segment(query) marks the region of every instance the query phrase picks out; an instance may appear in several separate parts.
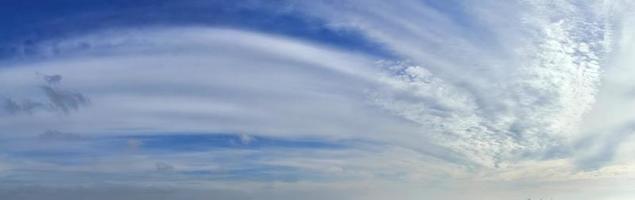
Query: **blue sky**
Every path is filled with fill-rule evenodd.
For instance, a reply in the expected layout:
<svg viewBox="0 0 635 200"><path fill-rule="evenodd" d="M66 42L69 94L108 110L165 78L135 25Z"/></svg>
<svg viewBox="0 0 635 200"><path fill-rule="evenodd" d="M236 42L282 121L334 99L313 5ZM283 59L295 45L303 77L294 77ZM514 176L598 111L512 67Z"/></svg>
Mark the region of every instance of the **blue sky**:
<svg viewBox="0 0 635 200"><path fill-rule="evenodd" d="M0 117L0 199L140 199L395 199L463 199L477 197L492 199L632 199L635 174L633 126L634 91L632 62L632 3L625 1L578 2L565 0L473 1L402 0L393 2L375 0L313 1L200 0L182 1L4 1L0 7Z"/></svg>
<svg viewBox="0 0 635 200"><path fill-rule="evenodd" d="M19 1L8 3L2 9L2 23L13 28L0 34L0 39L3 43L2 50L3 55L9 56L21 53L17 49L25 48L38 42L53 38L68 37L84 34L114 27L121 28L136 28L146 26L170 26L174 25L187 26L209 26L240 29L271 33L295 37L357 51L387 56L390 54L382 49L381 45L365 38L363 34L354 29L343 30L332 30L325 26L327 22L322 19L306 15L300 11L291 9L294 3L283 1L273 1L263 2L243 0L235 1L216 0L212 1L187 1L183 2L165 1L85 1L63 0L46 2L28 1Z"/></svg>

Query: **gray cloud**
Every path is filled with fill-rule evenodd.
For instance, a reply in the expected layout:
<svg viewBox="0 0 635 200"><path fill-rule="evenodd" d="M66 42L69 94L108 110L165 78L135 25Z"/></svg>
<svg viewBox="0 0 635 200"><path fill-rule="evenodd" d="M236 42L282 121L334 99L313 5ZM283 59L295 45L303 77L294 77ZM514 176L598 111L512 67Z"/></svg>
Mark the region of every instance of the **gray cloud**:
<svg viewBox="0 0 635 200"><path fill-rule="evenodd" d="M45 108L45 104L37 102L29 99L25 99L20 102L18 102L10 98L9 98L4 97L3 107L5 111L11 114L18 114L20 113L33 114L36 110Z"/></svg>
<svg viewBox="0 0 635 200"><path fill-rule="evenodd" d="M16 102L13 100L9 98L5 98L4 101L3 105L3 109L11 114L15 114L21 111L22 109L20 105Z"/></svg>
<svg viewBox="0 0 635 200"><path fill-rule="evenodd" d="M50 107L54 109L54 110L58 110L64 113L68 113L72 111L78 110L81 106L87 105L89 103L89 99L82 94L78 92L71 91L58 88L48 85L44 86L41 86L41 88L44 92L48 98Z"/></svg>
<svg viewBox="0 0 635 200"><path fill-rule="evenodd" d="M156 164L155 162L156 171L163 172L170 172L175 170L175 168L174 166L164 162L157 162Z"/></svg>
<svg viewBox="0 0 635 200"><path fill-rule="evenodd" d="M46 83L39 87L46 97L48 101L44 102L40 102L30 99L24 99L19 102L9 97L4 97L2 107L6 113L13 114L13 115L22 113L29 114L33 114L34 112L41 111L69 113L89 104L91 100L81 93L59 87L62 79L62 75L42 75L43 79Z"/></svg>

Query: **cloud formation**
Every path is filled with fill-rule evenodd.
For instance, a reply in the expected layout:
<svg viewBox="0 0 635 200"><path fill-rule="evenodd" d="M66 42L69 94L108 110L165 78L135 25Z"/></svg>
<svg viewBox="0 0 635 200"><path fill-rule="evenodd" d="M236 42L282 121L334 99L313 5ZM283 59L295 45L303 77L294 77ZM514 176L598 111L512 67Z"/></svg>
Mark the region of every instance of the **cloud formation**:
<svg viewBox="0 0 635 200"><path fill-rule="evenodd" d="M355 29L396 56L390 57L353 52L309 41L245 30L196 26L170 26L104 30L78 36L47 41L32 46L45 58L37 62L14 63L0 70L0 91L4 94L0 137L15 139L5 150L15 171L12 180L20 180L33 171L63 171L77 183L92 182L79 178L85 172L105 177L120 174L110 181L141 185L146 181L201 182L211 184L232 180L257 183L282 182L276 190L303 191L303 180L311 187L322 188L329 184L351 181L349 190L368 191L388 185L395 189L411 183L423 187L439 183L452 189L435 188L439 195L417 193L414 197L462 199L446 191L475 189L477 185L487 185L487 191L495 191L505 185L537 185L554 181L560 192L565 183L618 179L624 182L635 174L632 156L635 144L632 138L634 115L623 111L635 108L632 79L632 17L626 12L631 5L621 1L576 2L572 1L493 1L438 3L427 1L404 0L397 2L371 1L318 1L289 3L289 8L322 20L332 31ZM34 148L30 137L57 139L48 146ZM378 199L414 191L396 189L373 197ZM516 188L505 188L518 192L505 193L509 198L525 198L526 192ZM45 172L36 182L42 183L60 178ZM192 134L232 134L215 137L188 136ZM75 133L91 137L86 140L73 140ZM38 72L63 75L40 75L42 80L31 79ZM370 188L357 188L367 182L378 183ZM76 149L70 153L59 146L68 145ZM298 142L317 138L318 143ZM68 154L74 159L59 159ZM90 150L102 146L103 151Z"/></svg>
<svg viewBox="0 0 635 200"><path fill-rule="evenodd" d="M578 4L567 1L520 1L502 2L494 1L457 3L455 10L440 10L429 3L416 1L405 1L395 4L379 1L364 2L346 1L342 6L334 7L328 2L308 3L318 8L308 12L328 19L335 25L345 27L357 27L409 61L405 63L401 62L388 68L393 75L385 78L389 89L374 93L375 101L386 109L420 125L422 134L431 135L438 142L473 159L477 163L492 167L515 162L526 157L540 158L551 149L567 144L569 139L580 136L578 127L583 114L589 111L594 103L600 82L600 64L605 61L599 56L607 55L613 30L609 21L610 16L601 3ZM457 16L470 16L470 19L456 20ZM504 26L513 22L516 26Z"/></svg>

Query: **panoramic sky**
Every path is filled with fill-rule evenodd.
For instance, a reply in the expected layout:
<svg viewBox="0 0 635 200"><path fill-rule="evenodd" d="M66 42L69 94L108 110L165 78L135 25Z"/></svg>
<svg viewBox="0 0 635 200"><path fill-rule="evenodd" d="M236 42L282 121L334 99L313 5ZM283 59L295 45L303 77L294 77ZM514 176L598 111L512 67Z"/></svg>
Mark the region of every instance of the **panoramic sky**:
<svg viewBox="0 0 635 200"><path fill-rule="evenodd" d="M469 199L622 200L635 199L635 111L635 2L627 0L576 1L572 0L336 0L175 0L4 0L0 5L0 200L124 199L128 200L193 199L323 200L328 199L372 200Z"/></svg>

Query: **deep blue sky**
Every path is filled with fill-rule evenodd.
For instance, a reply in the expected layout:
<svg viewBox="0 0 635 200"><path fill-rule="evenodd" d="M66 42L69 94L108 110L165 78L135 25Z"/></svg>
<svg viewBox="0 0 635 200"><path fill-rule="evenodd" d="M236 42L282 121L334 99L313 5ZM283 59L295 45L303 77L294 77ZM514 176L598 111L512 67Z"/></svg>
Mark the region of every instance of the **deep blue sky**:
<svg viewBox="0 0 635 200"><path fill-rule="evenodd" d="M9 56L21 53L29 54L33 53L32 46L38 42L53 38L66 37L102 29L134 27L182 25L204 25L218 27L236 28L289 36L334 46L351 50L385 56L390 55L380 44L371 42L361 34L354 30L341 29L335 30L328 28L325 21L307 16L293 9L293 5L285 1L274 0L268 1L236 0L187 1L143 0L136 1L120 0L101 1L95 0L80 1L68 0L40 1L2 1L0 8L0 27L4 27L0 35L0 56Z"/></svg>

